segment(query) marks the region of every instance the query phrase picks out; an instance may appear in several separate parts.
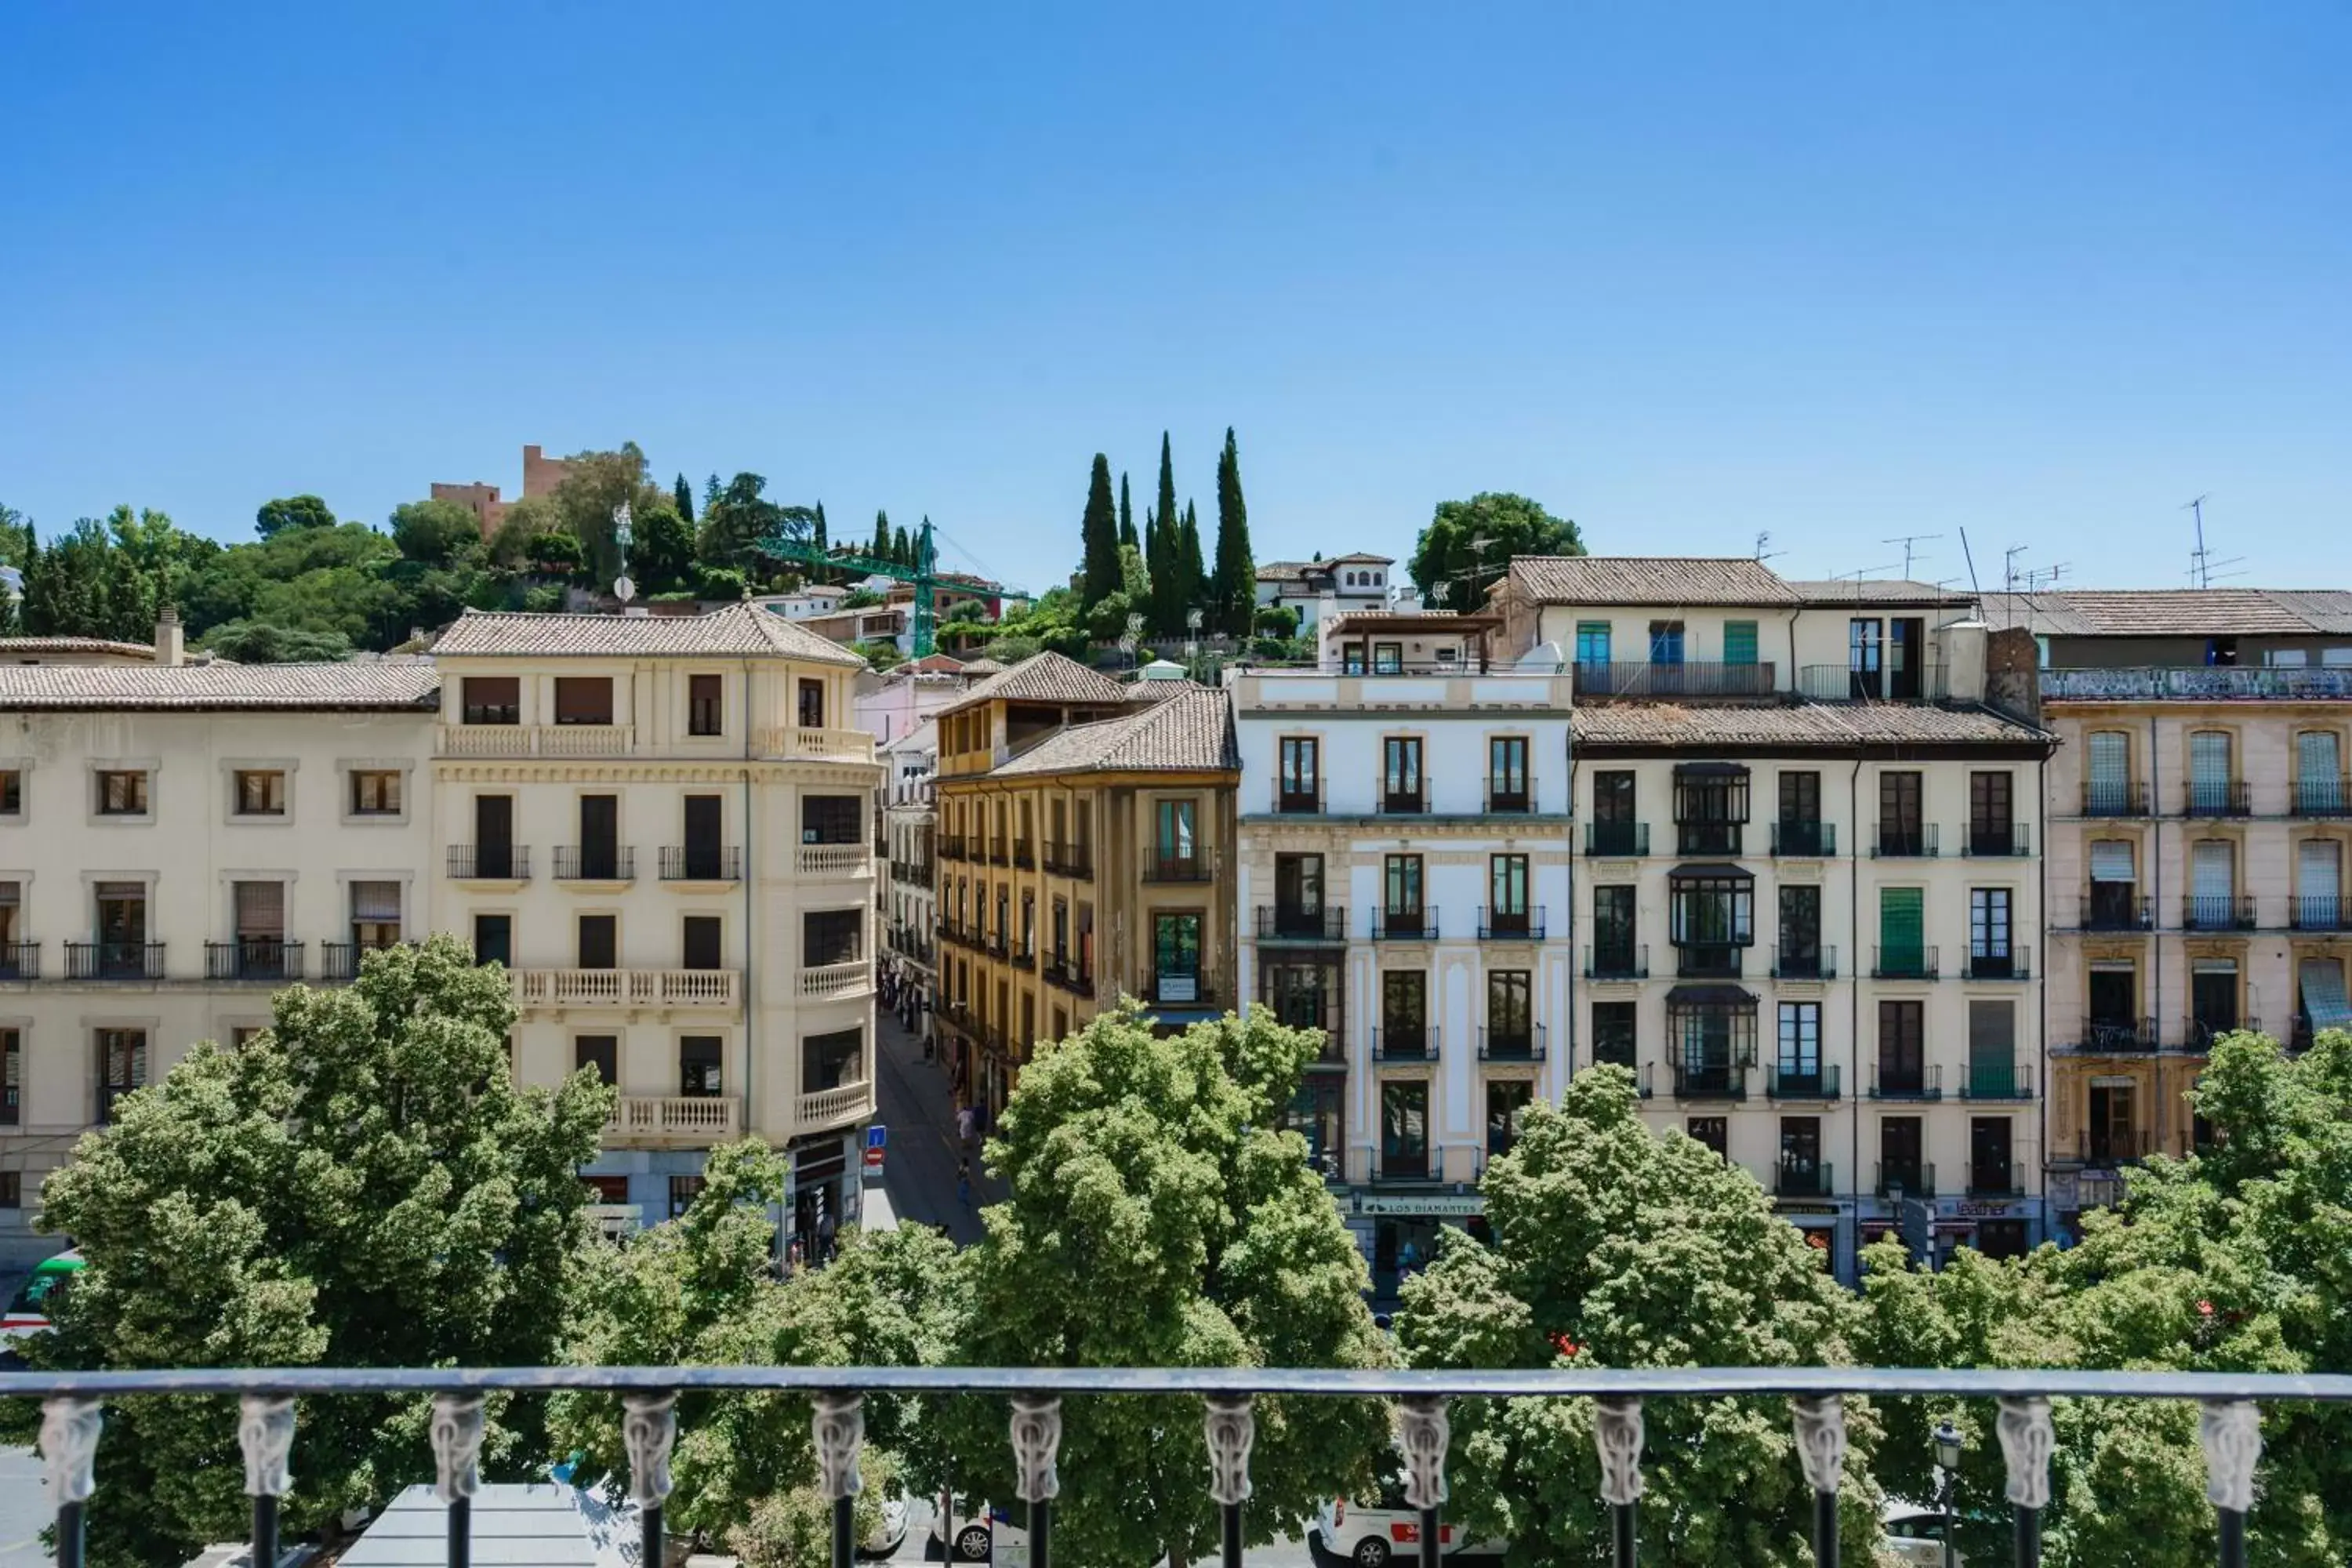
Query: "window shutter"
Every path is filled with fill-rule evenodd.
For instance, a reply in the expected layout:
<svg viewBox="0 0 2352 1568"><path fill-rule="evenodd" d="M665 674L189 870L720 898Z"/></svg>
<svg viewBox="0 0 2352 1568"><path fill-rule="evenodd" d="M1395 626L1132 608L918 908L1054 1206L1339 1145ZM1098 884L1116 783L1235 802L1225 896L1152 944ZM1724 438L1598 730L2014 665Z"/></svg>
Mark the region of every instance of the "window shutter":
<svg viewBox="0 0 2352 1568"><path fill-rule="evenodd" d="M2003 1000L1972 1001L1969 1005L1969 1048L1972 1062L2009 1064L2013 1058L2015 1042L2015 1003Z"/></svg>
<svg viewBox="0 0 2352 1568"><path fill-rule="evenodd" d="M2196 731L2190 735L2190 765L2192 784L2201 791L2209 789L2218 792L2226 787L2231 779L2231 739L2227 731Z"/></svg>
<svg viewBox="0 0 2352 1568"><path fill-rule="evenodd" d="M2231 898L2234 890L2232 846L2225 840L2200 840L2193 846L2191 874L2191 895L2198 900Z"/></svg>
<svg viewBox="0 0 2352 1568"><path fill-rule="evenodd" d="M2332 731L2314 731L2300 732L2297 737L2298 777L2306 784L2332 784L2339 776L2338 737Z"/></svg>
<svg viewBox="0 0 2352 1568"><path fill-rule="evenodd" d="M238 937L280 938L285 929L284 911L284 884L273 881L262 882L239 882L235 884L236 925Z"/></svg>
<svg viewBox="0 0 2352 1568"><path fill-rule="evenodd" d="M1758 624L1751 621L1731 621L1725 624L1724 663L1731 665L1755 665L1758 661Z"/></svg>
<svg viewBox="0 0 2352 1568"><path fill-rule="evenodd" d="M2334 841L2324 839L2305 839L2298 845L2298 896L2305 900L2326 900L2332 902L2338 897L2340 887L2340 865L2337 847Z"/></svg>
<svg viewBox="0 0 2352 1568"><path fill-rule="evenodd" d="M2120 790L2128 781L2128 742L2126 736L2117 731L2094 732L2088 739L2088 754L2091 783L2097 788Z"/></svg>
<svg viewBox="0 0 2352 1568"><path fill-rule="evenodd" d="M355 881L351 886L352 920L363 921L398 921L401 918L401 886L398 882L380 881Z"/></svg>
<svg viewBox="0 0 2352 1568"><path fill-rule="evenodd" d="M2094 840L2090 846L2090 873L2093 882L2132 884L2137 881L2135 845L2132 840Z"/></svg>
<svg viewBox="0 0 2352 1568"><path fill-rule="evenodd" d="M2315 1030L2352 1027L2352 1002L2348 1002L2343 971L2338 960L2312 958L2302 961L2299 974L2302 1005Z"/></svg>
<svg viewBox="0 0 2352 1568"><path fill-rule="evenodd" d="M1924 890L1919 889L1882 889L1880 942L1888 953L1916 954L1924 946Z"/></svg>

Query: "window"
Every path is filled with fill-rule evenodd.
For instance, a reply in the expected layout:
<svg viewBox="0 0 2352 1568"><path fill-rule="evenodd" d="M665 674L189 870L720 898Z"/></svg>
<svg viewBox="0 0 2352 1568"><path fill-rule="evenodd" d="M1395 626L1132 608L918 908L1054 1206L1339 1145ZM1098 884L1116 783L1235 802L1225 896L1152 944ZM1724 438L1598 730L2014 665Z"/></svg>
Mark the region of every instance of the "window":
<svg viewBox="0 0 2352 1568"><path fill-rule="evenodd" d="M1530 973L1526 971L1493 971L1487 974L1487 1045L1490 1054L1502 1057L1525 1057L1530 1055L1534 1041Z"/></svg>
<svg viewBox="0 0 2352 1568"><path fill-rule="evenodd" d="M1888 1117L1880 1121L1880 1164L1875 1189L1883 1195L1893 1196L1899 1193L1917 1196L1933 1196L1923 1162L1922 1119L1916 1117Z"/></svg>
<svg viewBox="0 0 2352 1568"><path fill-rule="evenodd" d="M2199 731L2189 734L2189 772L2188 809L2190 815L2220 816L2228 812L2231 803L2232 773L2231 733L2220 731Z"/></svg>
<svg viewBox="0 0 2352 1568"><path fill-rule="evenodd" d="M1411 934L1423 930L1423 860L1419 855L1388 855L1384 860L1384 930L1390 933Z"/></svg>
<svg viewBox="0 0 2352 1568"><path fill-rule="evenodd" d="M1779 1169L1781 1190L1802 1194L1819 1192L1822 1178L1820 1122L1818 1117L1782 1117L1780 1127Z"/></svg>
<svg viewBox="0 0 2352 1568"><path fill-rule="evenodd" d="M2130 768L2130 736L2121 731L2094 731L2085 738L2084 815L2093 816L2129 815L2132 810L2134 792Z"/></svg>
<svg viewBox="0 0 2352 1568"><path fill-rule="evenodd" d="M1528 857L1522 853L1490 856L1490 928L1498 933L1527 934L1531 928L1528 897Z"/></svg>
<svg viewBox="0 0 2352 1568"><path fill-rule="evenodd" d="M1927 1091L1927 1079L1924 1050L1924 1005L1923 1002L1881 1000L1878 1005L1878 1037L1877 1092L1884 1095L1918 1096Z"/></svg>
<svg viewBox="0 0 2352 1568"><path fill-rule="evenodd" d="M1612 626L1610 622L1579 621L1575 630L1575 659L1580 666L1605 666L1612 662Z"/></svg>
<svg viewBox="0 0 2352 1568"><path fill-rule="evenodd" d="M1724 642L1723 663L1735 666L1755 666L1759 661L1759 628L1756 621L1726 621L1724 627Z"/></svg>
<svg viewBox="0 0 2352 1568"><path fill-rule="evenodd" d="M1849 624L1849 697L1857 700L1883 696L1883 626L1877 618L1855 617Z"/></svg>
<svg viewBox="0 0 2352 1568"><path fill-rule="evenodd" d="M1923 774L1916 771L1888 770L1879 775L1879 854L1886 856L1920 856L1926 849L1923 811Z"/></svg>
<svg viewBox="0 0 2352 1568"><path fill-rule="evenodd" d="M1654 621L1649 624L1649 660L1652 665L1679 666L1684 663L1685 626L1681 621Z"/></svg>
<svg viewBox="0 0 2352 1568"><path fill-rule="evenodd" d="M1821 1045L1821 1004L1813 1002L1783 1002L1779 1004L1777 1066L1784 1092L1808 1092L1819 1089L1822 1077Z"/></svg>
<svg viewBox="0 0 2352 1568"><path fill-rule="evenodd" d="M1423 809L1422 778L1422 741L1417 737L1391 737L1383 740L1383 810L1390 812L1418 812Z"/></svg>
<svg viewBox="0 0 2352 1568"><path fill-rule="evenodd" d="M150 811L148 775L143 770L107 770L97 773L97 813L102 816L144 816Z"/></svg>
<svg viewBox="0 0 2352 1568"><path fill-rule="evenodd" d="M2333 839L2307 838L2296 844L2296 880L2292 924L2300 929L2329 931L2342 930L2344 910L2340 895L2342 879L2340 846Z"/></svg>
<svg viewBox="0 0 2352 1568"><path fill-rule="evenodd" d="M698 971L715 971L723 967L722 945L723 923L721 917L710 915L686 915L681 919L681 968Z"/></svg>
<svg viewBox="0 0 2352 1568"><path fill-rule="evenodd" d="M1972 1192L1989 1194L2010 1194L2015 1191L2011 1152L2011 1130L2009 1117L1979 1117L1971 1119L1971 1167L1969 1183Z"/></svg>
<svg viewBox="0 0 2352 1568"><path fill-rule="evenodd" d="M399 816L403 810L403 775L398 770L352 770L351 773L351 816Z"/></svg>
<svg viewBox="0 0 2352 1568"><path fill-rule="evenodd" d="M797 682L797 720L800 727L822 729L825 723L824 683L820 679L803 678Z"/></svg>
<svg viewBox="0 0 2352 1568"><path fill-rule="evenodd" d="M1168 1004L1187 1005L1201 1000L1202 917L1197 913L1162 913L1153 916L1152 937L1154 1000Z"/></svg>
<svg viewBox="0 0 2352 1568"><path fill-rule="evenodd" d="M362 949L385 948L397 944L402 939L402 885L395 881L354 881L350 885L352 943Z"/></svg>
<svg viewBox="0 0 2352 1568"><path fill-rule="evenodd" d="M1532 1098L1534 1084L1525 1079L1496 1079L1486 1084L1486 1152L1490 1159L1502 1157L1509 1152Z"/></svg>
<svg viewBox="0 0 2352 1568"><path fill-rule="evenodd" d="M2136 843L2128 839L2097 839L2089 843L2090 906L2086 921L2091 930L2136 930L2138 924L2136 893Z"/></svg>
<svg viewBox="0 0 2352 1568"><path fill-rule="evenodd" d="M24 813L23 785L24 776L22 769L0 769L0 816L21 816Z"/></svg>
<svg viewBox="0 0 2352 1568"><path fill-rule="evenodd" d="M1636 816L1635 774L1632 770L1603 770L1593 773L1593 820L1588 832L1588 852L1596 856L1641 854L1646 847Z"/></svg>
<svg viewBox="0 0 2352 1568"><path fill-rule="evenodd" d="M1881 888L1880 896L1879 962L1876 966L1884 975L1917 975L1927 973L1927 952L1924 941L1924 890L1918 888Z"/></svg>
<svg viewBox="0 0 2352 1568"><path fill-rule="evenodd" d="M1820 938L1821 888L1809 885L1783 885L1778 889L1779 915L1779 949L1776 958L1776 973L1782 978L1825 978Z"/></svg>
<svg viewBox="0 0 2352 1568"><path fill-rule="evenodd" d="M513 920L510 914L476 914L473 920L473 944L477 963L481 964L499 963L511 968L513 963Z"/></svg>
<svg viewBox="0 0 2352 1568"><path fill-rule="evenodd" d="M1342 645L1342 672L1349 675L1360 676L1365 673L1364 644L1360 641L1349 641Z"/></svg>
<svg viewBox="0 0 2352 1568"><path fill-rule="evenodd" d="M805 845L854 845L863 842L861 802L856 795L809 795L802 801L802 843Z"/></svg>
<svg viewBox="0 0 2352 1568"><path fill-rule="evenodd" d="M609 1088L617 1086L617 1057L618 1037L611 1035L583 1035L575 1037L575 1069L593 1069L600 1082Z"/></svg>
<svg viewBox="0 0 2352 1568"><path fill-rule="evenodd" d="M2200 959L2192 962L2190 980L2191 1013L2191 1046L2208 1049L2214 1039L2241 1027L2239 972L2235 959Z"/></svg>
<svg viewBox="0 0 2352 1568"><path fill-rule="evenodd" d="M667 1216L674 1219L688 1213L703 1190L706 1178L700 1175L674 1175L667 1177Z"/></svg>
<svg viewBox="0 0 2352 1568"><path fill-rule="evenodd" d="M1487 795L1489 811L1524 811L1528 809L1530 795L1528 763L1529 741L1526 736L1493 736L1489 741Z"/></svg>
<svg viewBox="0 0 2352 1568"><path fill-rule="evenodd" d="M583 1175L580 1179L588 1192L590 1204L614 1206L626 1205L629 1201L629 1178L625 1175Z"/></svg>
<svg viewBox="0 0 2352 1568"><path fill-rule="evenodd" d="M276 770L235 770L232 774L235 814L241 816L283 816L286 812L286 773Z"/></svg>
<svg viewBox="0 0 2352 1568"><path fill-rule="evenodd" d="M866 912L860 907L844 910L812 911L803 914L803 963L812 968L857 961L861 956L861 942Z"/></svg>
<svg viewBox="0 0 2352 1568"><path fill-rule="evenodd" d="M1307 1164L1327 1181L1337 1181L1342 1176L1345 1079L1335 1074L1306 1074L1285 1116L1283 1126L1302 1135L1307 1143Z"/></svg>
<svg viewBox="0 0 2352 1568"><path fill-rule="evenodd" d="M2297 1043L2307 1044L2320 1031L2352 1028L2352 1004L2348 1004L2343 966L2339 959L2305 957L2297 966L2298 996Z"/></svg>
<svg viewBox="0 0 2352 1568"><path fill-rule="evenodd" d="M1971 1000L1969 1010L1969 1095L1979 1099L2021 1098L2031 1092L2016 1053L2016 1004L2004 1000Z"/></svg>
<svg viewBox="0 0 2352 1568"><path fill-rule="evenodd" d="M1156 860L1163 874L1187 875L1198 863L1198 847L1195 835L1197 802L1188 799L1160 799L1154 805L1155 836L1154 844Z"/></svg>
<svg viewBox="0 0 2352 1568"><path fill-rule="evenodd" d="M1324 889L1324 858L1318 854L1276 854L1275 870L1276 906L1274 918L1276 934L1313 937L1323 934Z"/></svg>
<svg viewBox="0 0 2352 1568"><path fill-rule="evenodd" d="M723 678L717 674L693 674L688 677L688 733L692 736L719 736L724 730L722 703Z"/></svg>
<svg viewBox="0 0 2352 1568"><path fill-rule="evenodd" d="M1381 975L1381 1055L1417 1058L1426 1053L1426 975L1419 971L1389 971Z"/></svg>
<svg viewBox="0 0 2352 1568"><path fill-rule="evenodd" d="M803 1037L802 1044L802 1093L806 1094L866 1081L864 1068L864 1037L862 1028L853 1027Z"/></svg>
<svg viewBox="0 0 2352 1568"><path fill-rule="evenodd" d="M2013 776L2006 772L1972 772L1970 775L1970 854L1979 856L2005 856L2017 851L2012 796Z"/></svg>
<svg viewBox="0 0 2352 1568"><path fill-rule="evenodd" d="M608 914L578 916L576 926L576 967L583 970L612 970L617 967L617 917Z"/></svg>
<svg viewBox="0 0 2352 1568"><path fill-rule="evenodd" d="M1741 826L1749 818L1749 775L1746 767L1726 763L1685 763L1675 769L1675 810L1678 831L1678 854L1741 854Z"/></svg>
<svg viewBox="0 0 2352 1568"><path fill-rule="evenodd" d="M680 1096L689 1098L712 1098L721 1095L723 1039L716 1036L688 1036L680 1037L678 1044Z"/></svg>
<svg viewBox="0 0 2352 1568"><path fill-rule="evenodd" d="M1428 1084L1419 1080L1391 1080L1381 1085L1381 1141L1380 1174L1385 1178L1424 1179L1429 1175L1428 1123Z"/></svg>
<svg viewBox="0 0 2352 1568"><path fill-rule="evenodd" d="M110 1121L116 1101L145 1086L148 1073L148 1039L143 1028L103 1028L95 1032L100 1062L99 1100L97 1121L102 1124Z"/></svg>
<svg viewBox="0 0 2352 1568"><path fill-rule="evenodd" d="M1637 1004L1631 1002L1596 1002L1591 1005L1595 1063L1610 1063L1631 1068L1636 1065L1637 1041Z"/></svg>
<svg viewBox="0 0 2352 1568"><path fill-rule="evenodd" d="M1279 776L1277 809L1283 811L1311 812L1319 809L1320 796L1319 768L1319 741L1314 737L1291 736L1279 739Z"/></svg>
<svg viewBox="0 0 2352 1568"><path fill-rule="evenodd" d="M21 1032L15 1028L0 1028L0 1125L16 1126L21 1123L24 1067Z"/></svg>
<svg viewBox="0 0 2352 1568"><path fill-rule="evenodd" d="M94 888L98 929L97 963L99 974L112 977L140 977L148 971L147 924L147 888L140 882L102 882Z"/></svg>
<svg viewBox="0 0 2352 1568"><path fill-rule="evenodd" d="M2088 1026L2092 1045L2105 1044L2128 1048L2137 1040L2138 1019L2136 963L2126 960L2093 960L2087 979Z"/></svg>
<svg viewBox="0 0 2352 1568"><path fill-rule="evenodd" d="M520 723L520 678L468 676L463 679L461 689L461 721L467 725L515 725Z"/></svg>
<svg viewBox="0 0 2352 1568"><path fill-rule="evenodd" d="M554 719L557 725L611 725L614 721L614 682L610 677L559 677L554 679Z"/></svg>
<svg viewBox="0 0 2352 1568"><path fill-rule="evenodd" d="M1596 885L1593 890L1593 969L1596 973L1622 974L1631 973L1635 965L1635 888L1629 885Z"/></svg>
<svg viewBox="0 0 2352 1568"><path fill-rule="evenodd" d="M1734 987L1683 987L1668 996L1668 1033L1679 1094L1739 1094L1744 1081L1743 1069L1755 1062L1756 999Z"/></svg>
<svg viewBox="0 0 2352 1568"><path fill-rule="evenodd" d="M2236 926L2237 904L2234 883L2234 845L2228 839L2201 839L2190 845L2190 893L2186 924L2193 930L2228 930Z"/></svg>
<svg viewBox="0 0 2352 1568"><path fill-rule="evenodd" d="M1979 888L1970 889L1970 973L1974 977L2002 978L2015 973L2016 959L2011 942L2011 889L2004 888Z"/></svg>
<svg viewBox="0 0 2352 1568"><path fill-rule="evenodd" d="M2347 813L2347 793L2343 773L2339 736L2333 731L2305 731L2296 735L2296 770L2294 781L2294 812L2301 816L2339 816ZM0 812L16 810L0 800Z"/></svg>
<svg viewBox="0 0 2352 1568"><path fill-rule="evenodd" d="M1711 873L1693 876L1678 871L1670 878L1671 941L1683 949L1720 949L1710 958L1686 951L1683 955L1685 972L1738 973L1739 959L1735 948L1753 944L1753 878L1746 873Z"/></svg>
<svg viewBox="0 0 2352 1568"><path fill-rule="evenodd" d="M1817 826L1821 820L1821 775L1817 771L1782 771L1778 777L1779 801L1778 817L1785 831L1790 825L1807 824Z"/></svg>
<svg viewBox="0 0 2352 1568"><path fill-rule="evenodd" d="M1402 644L1393 642L1376 642L1372 647L1372 667L1374 675L1399 674L1402 669Z"/></svg>
<svg viewBox="0 0 2352 1568"><path fill-rule="evenodd" d="M1686 1120L1685 1130L1688 1136L1709 1149L1719 1158L1727 1159L1727 1117L1693 1117Z"/></svg>

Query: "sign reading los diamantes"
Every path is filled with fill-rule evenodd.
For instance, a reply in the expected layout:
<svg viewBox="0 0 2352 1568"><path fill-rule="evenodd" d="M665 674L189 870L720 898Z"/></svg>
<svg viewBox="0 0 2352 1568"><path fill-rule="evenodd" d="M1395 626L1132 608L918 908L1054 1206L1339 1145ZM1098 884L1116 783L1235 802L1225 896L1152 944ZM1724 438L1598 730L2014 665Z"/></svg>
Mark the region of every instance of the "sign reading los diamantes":
<svg viewBox="0 0 2352 1568"><path fill-rule="evenodd" d="M1456 1217L1482 1215L1484 1212L1484 1198L1477 1194L1382 1194L1360 1193L1354 1195L1354 1212L1362 1216L1431 1217Z"/></svg>

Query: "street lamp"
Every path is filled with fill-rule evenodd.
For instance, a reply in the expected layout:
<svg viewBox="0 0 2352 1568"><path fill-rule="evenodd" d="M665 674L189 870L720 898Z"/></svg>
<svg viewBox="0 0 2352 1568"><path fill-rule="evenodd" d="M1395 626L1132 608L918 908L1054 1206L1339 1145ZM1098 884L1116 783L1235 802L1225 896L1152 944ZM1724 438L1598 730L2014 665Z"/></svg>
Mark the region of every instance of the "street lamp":
<svg viewBox="0 0 2352 1568"><path fill-rule="evenodd" d="M1937 1501L1941 1511L1944 1568L1957 1568L1958 1559L1954 1539L1953 1502L1958 1472L1965 1446L1962 1435L1949 1420L1938 1424L1930 1436L1939 1479Z"/></svg>

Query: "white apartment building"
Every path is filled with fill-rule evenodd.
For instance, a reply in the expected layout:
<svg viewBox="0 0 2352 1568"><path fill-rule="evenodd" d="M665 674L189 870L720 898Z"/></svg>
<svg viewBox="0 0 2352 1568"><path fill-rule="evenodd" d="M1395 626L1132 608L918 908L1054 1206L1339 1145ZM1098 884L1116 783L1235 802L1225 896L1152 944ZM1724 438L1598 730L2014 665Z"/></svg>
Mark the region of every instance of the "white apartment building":
<svg viewBox="0 0 2352 1568"><path fill-rule="evenodd" d="M1750 559L1518 559L1493 596L1516 647L1569 651L1574 674L1573 808L1580 822L1574 900L1580 932L1574 1063L1616 1062L1633 1068L1653 1125L1679 1127L1749 1169L1849 1279L1857 1245L1890 1230L1935 1258L1961 1243L2011 1254L2040 1239L2044 1047L2033 936L2042 926L2038 832L2051 735L1987 699L2032 713L2032 647L2022 643L2023 677L1987 682L1987 631L1969 600L1921 584L1789 583Z"/></svg>
<svg viewBox="0 0 2352 1568"><path fill-rule="evenodd" d="M820 1205L854 1217L856 1130L873 1108L870 805L880 776L867 735L830 727L860 660L766 613L741 607L702 617L467 615L429 658L293 667L180 663L176 624L165 622L154 660L103 666L0 665L0 1255L55 1250L24 1226L42 1178L124 1093L161 1076L198 1039L231 1042L267 1025L277 985L349 980L365 949L450 931L514 972L517 1074L544 1085L593 1065L623 1096L599 1160L583 1172L606 1202L657 1221L691 1195L709 1146L750 1131L795 1152L795 1221L813 1228Z"/></svg>
<svg viewBox="0 0 2352 1568"><path fill-rule="evenodd" d="M1555 658L1512 665L1490 658L1498 617L1360 612L1322 620L1317 668L1241 670L1228 677L1243 765L1234 889L1239 913L1237 994L1268 1004L1286 1024L1323 1028L1328 1047L1310 1070L1292 1116L1373 1266L1375 1297L1392 1297L1400 1270L1431 1256L1440 1223L1480 1224L1475 1183L1488 1157L1507 1148L1522 1110L1535 1097L1556 1098L1566 1079L1572 988L1569 807L1570 679Z"/></svg>
<svg viewBox="0 0 2352 1568"><path fill-rule="evenodd" d="M937 834L935 791L938 744L936 725L928 720L919 729L879 748L886 771L882 807L887 877L880 890L884 961L900 986L899 1012L911 1028L924 1029L936 993L936 900L933 888Z"/></svg>
<svg viewBox="0 0 2352 1568"><path fill-rule="evenodd" d="M1260 564L1255 573L1255 603L1261 606L1287 605L1298 613L1300 636L1313 635L1321 620L1336 616L1358 615L1390 608L1394 559L1360 552L1312 562L1270 562Z"/></svg>

